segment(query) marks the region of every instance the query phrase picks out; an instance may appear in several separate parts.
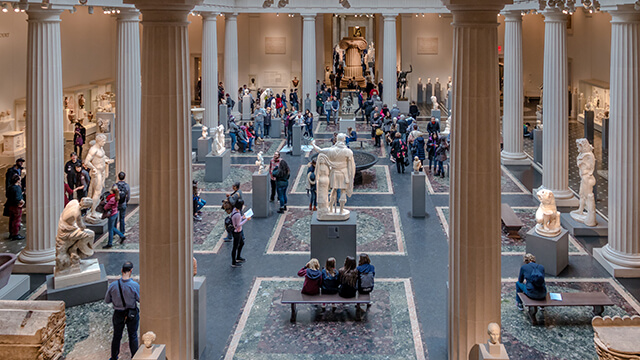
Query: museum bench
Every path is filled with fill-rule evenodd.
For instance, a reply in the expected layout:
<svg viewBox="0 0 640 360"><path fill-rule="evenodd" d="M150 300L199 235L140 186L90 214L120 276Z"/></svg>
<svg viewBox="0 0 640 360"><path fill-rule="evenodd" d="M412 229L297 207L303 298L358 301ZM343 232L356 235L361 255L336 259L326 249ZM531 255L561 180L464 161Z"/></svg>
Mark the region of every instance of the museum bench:
<svg viewBox="0 0 640 360"><path fill-rule="evenodd" d="M517 216L511 207L505 203L501 203L501 213L502 229L506 232L508 237L512 239L521 239L519 232L524 225L520 219Z"/></svg>
<svg viewBox="0 0 640 360"><path fill-rule="evenodd" d="M369 294L356 294L356 297L352 298L345 298L341 297L337 294L327 294L311 295L303 294L299 291L301 290L289 289L283 291L281 303L284 304L291 304L291 322L296 322L296 304L310 304L314 305L331 304L365 304L370 305L371 302ZM362 311L357 305L356 308L356 320L361 320Z"/></svg>
<svg viewBox="0 0 640 360"><path fill-rule="evenodd" d="M533 325L537 325L536 315L539 308L563 306L593 306L593 316L601 316L605 306L613 306L614 304L612 300L603 292L574 292L570 293L559 293L563 300L551 300L549 293L544 300L533 300L523 293L517 294L528 309L527 313Z"/></svg>

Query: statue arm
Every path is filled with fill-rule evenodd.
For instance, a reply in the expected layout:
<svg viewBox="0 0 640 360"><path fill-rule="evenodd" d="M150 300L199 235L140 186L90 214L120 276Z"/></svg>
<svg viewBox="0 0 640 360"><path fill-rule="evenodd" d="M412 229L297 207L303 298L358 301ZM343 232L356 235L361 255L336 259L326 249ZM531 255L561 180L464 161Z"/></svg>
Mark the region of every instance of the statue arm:
<svg viewBox="0 0 640 360"><path fill-rule="evenodd" d="M347 195L350 196L353 194L354 182L354 181L356 170L355 162L354 161L353 156L352 156L348 158L347 165L348 182L347 191Z"/></svg>
<svg viewBox="0 0 640 360"><path fill-rule="evenodd" d="M314 139L311 143L312 146L315 151L319 153L324 153L324 149L321 148L317 146L315 141Z"/></svg>
<svg viewBox="0 0 640 360"><path fill-rule="evenodd" d="M96 150L92 147L89 151L85 159L84 164L87 167L91 170L94 171L95 169L94 164L93 166L92 161L95 155Z"/></svg>

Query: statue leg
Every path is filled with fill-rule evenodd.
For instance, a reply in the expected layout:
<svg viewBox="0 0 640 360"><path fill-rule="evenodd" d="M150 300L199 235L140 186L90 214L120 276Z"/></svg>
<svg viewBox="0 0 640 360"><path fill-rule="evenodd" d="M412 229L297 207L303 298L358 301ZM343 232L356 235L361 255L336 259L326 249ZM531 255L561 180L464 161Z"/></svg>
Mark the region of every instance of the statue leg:
<svg viewBox="0 0 640 360"><path fill-rule="evenodd" d="M334 212L335 210L336 205L337 201L336 197L337 197L336 189L332 189L331 191L329 204L329 208L330 212Z"/></svg>
<svg viewBox="0 0 640 360"><path fill-rule="evenodd" d="M343 191L341 191L341 194L339 202L340 202L340 214L344 213L344 209L346 202L346 189L343 189Z"/></svg>

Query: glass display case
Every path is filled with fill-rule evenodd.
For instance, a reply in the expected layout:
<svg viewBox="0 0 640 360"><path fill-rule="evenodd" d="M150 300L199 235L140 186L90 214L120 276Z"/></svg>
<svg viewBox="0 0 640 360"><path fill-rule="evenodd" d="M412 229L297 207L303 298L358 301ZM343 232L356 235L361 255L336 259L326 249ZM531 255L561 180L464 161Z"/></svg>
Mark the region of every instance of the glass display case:
<svg viewBox="0 0 640 360"><path fill-rule="evenodd" d="M603 119L609 117L610 94L609 83L603 81L592 79L587 80L579 80L579 91L578 100L579 108L578 121L584 124L584 111L589 110L594 111L594 126L597 131L602 131L602 127Z"/></svg>

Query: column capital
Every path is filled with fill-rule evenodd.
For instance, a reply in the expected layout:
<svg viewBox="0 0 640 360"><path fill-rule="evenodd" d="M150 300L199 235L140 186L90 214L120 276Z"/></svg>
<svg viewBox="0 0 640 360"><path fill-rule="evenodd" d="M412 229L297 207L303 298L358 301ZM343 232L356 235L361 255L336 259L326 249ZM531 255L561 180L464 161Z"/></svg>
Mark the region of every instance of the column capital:
<svg viewBox="0 0 640 360"><path fill-rule="evenodd" d="M396 17L400 14L396 13L383 13L382 15L384 19L384 21L396 21Z"/></svg>
<svg viewBox="0 0 640 360"><path fill-rule="evenodd" d="M140 21L139 17L140 13L138 9L137 9L133 7L129 8L120 8L118 9L120 12L114 15L117 21L127 21L138 22Z"/></svg>
<svg viewBox="0 0 640 360"><path fill-rule="evenodd" d="M210 20L216 21L217 17L218 15L219 17L219 12L207 11L200 11L199 13L203 19L204 20L205 20L212 21Z"/></svg>
<svg viewBox="0 0 640 360"><path fill-rule="evenodd" d="M479 12L486 11L492 11L499 12L505 5L512 4L514 0L486 0L482 1L472 0L442 0L443 4L451 11Z"/></svg>
<svg viewBox="0 0 640 360"><path fill-rule="evenodd" d="M228 21L237 21L237 19L238 13L224 13L225 19Z"/></svg>
<svg viewBox="0 0 640 360"><path fill-rule="evenodd" d="M26 11L28 17L27 21L32 22L61 22L60 15L65 10L61 9L43 9L38 6L37 8L33 8L29 7Z"/></svg>
<svg viewBox="0 0 640 360"><path fill-rule="evenodd" d="M564 13L562 9L546 7L542 12L541 12L544 17L544 22L547 23L556 22L560 22L565 23L567 20L567 14Z"/></svg>
<svg viewBox="0 0 640 360"><path fill-rule="evenodd" d="M499 13L505 17L505 21L509 21L514 22L512 21L521 22L522 20L522 11L520 10L504 10Z"/></svg>
<svg viewBox="0 0 640 360"><path fill-rule="evenodd" d="M161 10L179 10L186 9L190 11L197 5L202 4L203 0L124 0L123 2L126 4L132 4L142 11L146 9Z"/></svg>
<svg viewBox="0 0 640 360"><path fill-rule="evenodd" d="M300 14L303 19L303 20L308 21L315 20L315 19L317 15L316 13L302 13Z"/></svg>
<svg viewBox="0 0 640 360"><path fill-rule="evenodd" d="M640 23L640 12L636 11L633 5L620 5L613 8L609 8L606 10L612 17L611 24L619 23Z"/></svg>

